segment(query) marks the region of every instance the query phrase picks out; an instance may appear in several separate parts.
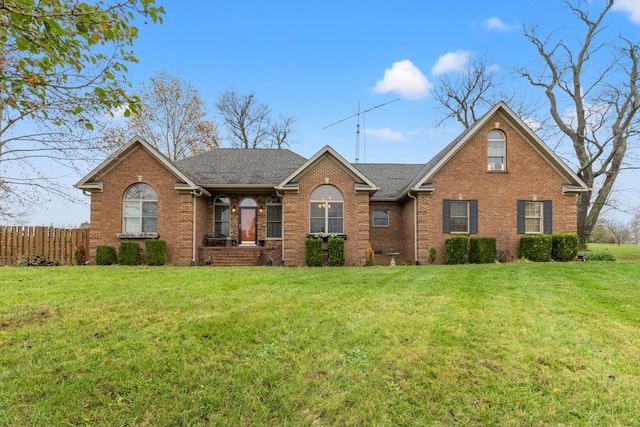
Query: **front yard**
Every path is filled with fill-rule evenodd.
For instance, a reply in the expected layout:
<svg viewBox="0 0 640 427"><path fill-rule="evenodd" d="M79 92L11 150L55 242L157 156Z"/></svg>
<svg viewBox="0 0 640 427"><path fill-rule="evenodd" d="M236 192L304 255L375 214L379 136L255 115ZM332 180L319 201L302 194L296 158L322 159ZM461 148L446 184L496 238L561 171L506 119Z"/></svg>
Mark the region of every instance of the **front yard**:
<svg viewBox="0 0 640 427"><path fill-rule="evenodd" d="M640 425L640 269L638 263L621 261L613 263L530 263L448 266L342 268L70 267L0 268L0 424L5 425L418 425Z"/></svg>

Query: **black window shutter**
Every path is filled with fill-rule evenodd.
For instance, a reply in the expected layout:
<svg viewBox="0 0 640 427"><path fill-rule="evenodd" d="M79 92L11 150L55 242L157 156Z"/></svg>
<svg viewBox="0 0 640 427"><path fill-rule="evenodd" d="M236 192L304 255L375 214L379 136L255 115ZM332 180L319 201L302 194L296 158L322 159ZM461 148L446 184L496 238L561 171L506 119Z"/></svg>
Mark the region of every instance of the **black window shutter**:
<svg viewBox="0 0 640 427"><path fill-rule="evenodd" d="M478 200L470 200L469 205L470 219L469 217L470 234L478 234Z"/></svg>
<svg viewBox="0 0 640 427"><path fill-rule="evenodd" d="M517 234L525 234L525 201L523 200L518 200L517 203Z"/></svg>
<svg viewBox="0 0 640 427"><path fill-rule="evenodd" d="M450 199L443 199L443 233L450 233Z"/></svg>
<svg viewBox="0 0 640 427"><path fill-rule="evenodd" d="M553 217L552 212L552 200L545 200L544 203L544 223L543 225L545 234L553 234L552 217Z"/></svg>

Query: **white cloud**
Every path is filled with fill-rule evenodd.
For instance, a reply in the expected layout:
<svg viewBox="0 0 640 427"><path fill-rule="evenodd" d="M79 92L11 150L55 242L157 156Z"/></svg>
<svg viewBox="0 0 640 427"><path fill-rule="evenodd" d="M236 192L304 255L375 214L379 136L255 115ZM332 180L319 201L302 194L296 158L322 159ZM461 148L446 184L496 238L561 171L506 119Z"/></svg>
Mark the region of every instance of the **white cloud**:
<svg viewBox="0 0 640 427"><path fill-rule="evenodd" d="M612 8L612 10L620 11L629 13L631 21L637 24L640 24L640 0L616 0Z"/></svg>
<svg viewBox="0 0 640 427"><path fill-rule="evenodd" d="M470 51L457 51L447 53L439 58L432 69L432 74L437 75L452 72L460 72L464 71L470 59L471 55Z"/></svg>
<svg viewBox="0 0 640 427"><path fill-rule="evenodd" d="M393 141L397 142L406 141L406 137L400 132L394 131L389 128L384 128L380 129L366 129L366 134L379 139L387 141Z"/></svg>
<svg viewBox="0 0 640 427"><path fill-rule="evenodd" d="M486 29L490 31L509 31L518 27L514 25L507 24L497 17L493 17L488 19L483 23Z"/></svg>
<svg viewBox="0 0 640 427"><path fill-rule="evenodd" d="M373 90L376 93L386 93L393 92L406 99L412 100L424 98L428 95L433 86L418 68L409 60L405 60L393 63L392 67L386 69L382 80L379 80Z"/></svg>

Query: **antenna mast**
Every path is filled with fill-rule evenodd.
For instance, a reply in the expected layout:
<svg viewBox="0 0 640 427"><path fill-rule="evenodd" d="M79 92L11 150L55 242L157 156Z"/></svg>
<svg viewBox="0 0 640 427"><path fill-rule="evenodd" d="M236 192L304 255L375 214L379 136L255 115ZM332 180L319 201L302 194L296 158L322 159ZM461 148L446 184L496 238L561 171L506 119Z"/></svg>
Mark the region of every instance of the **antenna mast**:
<svg viewBox="0 0 640 427"><path fill-rule="evenodd" d="M357 117L356 134L355 163L359 163L359 156L360 134L360 116L362 113L363 119L366 113L372 110L385 106L397 101L401 98L397 98L393 100L382 104L376 105L367 109L363 111L360 111L360 102L358 102L358 111L357 113L330 124L321 129L325 129L335 125L341 123L354 117Z"/></svg>

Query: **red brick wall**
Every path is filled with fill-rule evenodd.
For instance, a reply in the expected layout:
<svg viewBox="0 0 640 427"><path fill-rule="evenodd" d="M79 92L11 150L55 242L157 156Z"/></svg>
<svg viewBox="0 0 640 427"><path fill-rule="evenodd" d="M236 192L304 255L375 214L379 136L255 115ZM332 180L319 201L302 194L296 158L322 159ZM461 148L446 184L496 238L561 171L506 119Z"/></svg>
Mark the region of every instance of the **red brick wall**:
<svg viewBox="0 0 640 427"><path fill-rule="evenodd" d="M413 248L413 237L412 228L410 228L411 237L407 238L405 215L412 215L413 211L405 213L403 206L397 203L388 203L372 202L370 206L370 243L374 252L379 252L375 256L374 261L374 265L389 265L390 261L388 253L393 252L400 253L396 259L396 263L411 263L413 258L412 254ZM389 210L389 226L372 226L373 210Z"/></svg>
<svg viewBox="0 0 640 427"><path fill-rule="evenodd" d="M177 178L143 148L137 148L112 169L108 170L103 176L97 178L103 180L103 191L91 193L91 208L90 258L95 261L95 250L98 245L110 245L118 248L121 240L116 235L123 232L122 205L125 191L130 185L140 182L148 184L154 188L158 196L158 228L159 238L167 242L168 262L177 265L189 265L192 258L192 219L193 199L190 194L178 194L174 188ZM204 215L204 200L198 200L198 209L199 214ZM144 239L136 240L144 249ZM198 232L204 229L202 223L198 227Z"/></svg>
<svg viewBox="0 0 640 427"><path fill-rule="evenodd" d="M344 199L344 231L347 235L345 246L346 265L364 265L369 238L370 227L369 206L369 193L355 194L355 178L345 170L344 166L331 155L327 154L321 158L299 178L299 193L288 193L284 195L284 216L285 264L290 265L304 265L304 242L309 232L309 202L311 193L320 185L329 184L334 186L340 190Z"/></svg>
<svg viewBox="0 0 640 427"><path fill-rule="evenodd" d="M553 200L553 233L576 232L576 196L562 194L562 178L509 124L505 117L496 113L471 139L434 177L435 190L433 194L419 194L418 247L418 259L423 264L427 262L429 248L433 246L437 250L439 262L445 262L445 238L451 235L443 233L443 218L442 207L443 199L478 200L479 212L479 236L493 237L497 238L497 249L504 252L508 261L518 258L519 237L517 230L517 200ZM506 172L487 172L487 134L496 127L506 134Z"/></svg>

